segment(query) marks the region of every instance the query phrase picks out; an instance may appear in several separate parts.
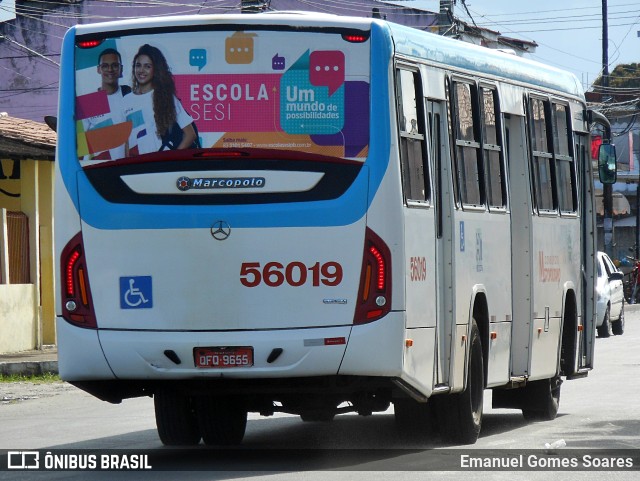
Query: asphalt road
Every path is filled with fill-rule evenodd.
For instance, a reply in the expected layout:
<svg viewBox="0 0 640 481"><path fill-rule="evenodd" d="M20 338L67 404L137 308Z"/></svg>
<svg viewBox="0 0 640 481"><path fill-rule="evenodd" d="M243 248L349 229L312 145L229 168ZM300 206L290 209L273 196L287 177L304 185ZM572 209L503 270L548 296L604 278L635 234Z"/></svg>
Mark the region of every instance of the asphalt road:
<svg viewBox="0 0 640 481"><path fill-rule="evenodd" d="M110 405L63 383L48 387L33 387L34 396L27 395L30 385L0 387L4 392L23 393L0 405L0 450L55 450L80 449L93 454L115 449L126 449L136 453L162 449L162 463L156 458L156 465L178 470L201 466L201 470L183 472L179 475L166 472L128 473L127 479L338 479L356 480L365 479L425 479L438 471L438 478L458 479L462 473L439 470L461 465L461 456L498 456L512 458L521 454L543 455L546 443L563 440L567 447L556 450L555 457L571 459L601 449L610 449L609 456L626 459L627 452L634 455L634 471L627 470L607 472L607 477L614 479L640 479L640 450L640 443L640 348L640 306L627 306L625 335L596 340L596 366L587 378L563 383L559 414L556 420L549 422L527 423L518 410L493 410L490 406L490 392L486 391L485 410L482 432L476 445L460 447L443 445L438 438L409 438L395 428L393 410L367 417L340 415L332 423L304 423L297 416L279 415L267 418L251 414L242 448L222 451L211 450L201 446L194 450L177 452L163 448L156 433L152 399L146 398L126 400L121 405ZM120 477L126 473L101 472L74 472L23 473L0 471L0 479L32 479L38 474L49 479L91 479ZM509 469L497 469L490 472L474 472L473 476L485 479L548 479L551 473L536 468L532 471L513 472ZM589 468L561 472L562 479L600 479L604 472Z"/></svg>

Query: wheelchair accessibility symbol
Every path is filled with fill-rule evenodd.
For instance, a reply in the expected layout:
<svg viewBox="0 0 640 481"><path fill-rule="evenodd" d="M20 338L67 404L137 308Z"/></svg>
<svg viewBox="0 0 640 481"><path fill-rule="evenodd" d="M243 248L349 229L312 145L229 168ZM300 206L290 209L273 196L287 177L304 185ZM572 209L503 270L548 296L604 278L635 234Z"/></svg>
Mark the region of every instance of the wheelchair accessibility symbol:
<svg viewBox="0 0 640 481"><path fill-rule="evenodd" d="M120 277L120 303L122 309L134 309L153 308L152 293L152 276L136 276L134 277Z"/></svg>

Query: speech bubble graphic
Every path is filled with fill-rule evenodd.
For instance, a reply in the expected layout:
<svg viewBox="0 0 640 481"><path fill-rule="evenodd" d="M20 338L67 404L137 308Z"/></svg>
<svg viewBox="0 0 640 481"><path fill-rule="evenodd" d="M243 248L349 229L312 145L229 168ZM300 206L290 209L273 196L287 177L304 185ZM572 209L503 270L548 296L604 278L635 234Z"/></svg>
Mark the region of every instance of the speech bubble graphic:
<svg viewBox="0 0 640 481"><path fill-rule="evenodd" d="M239 31L234 33L233 35L225 39L225 59L228 64L249 64L253 62L254 50L254 42L253 37L257 36L256 34Z"/></svg>
<svg viewBox="0 0 640 481"><path fill-rule="evenodd" d="M315 86L328 86L330 96L344 83L345 75L345 59L343 51L315 51L310 54L310 61L309 72L311 84Z"/></svg>
<svg viewBox="0 0 640 481"><path fill-rule="evenodd" d="M191 66L198 67L199 72L206 65L207 61L207 51L204 49L191 49L189 53L189 63Z"/></svg>
<svg viewBox="0 0 640 481"><path fill-rule="evenodd" d="M338 133L342 130L344 123L344 88L340 88L331 96L326 85L316 86L312 85L310 79L310 54L308 49L281 77L280 86L280 125L287 134L316 134L325 135Z"/></svg>
<svg viewBox="0 0 640 481"><path fill-rule="evenodd" d="M272 59L272 69L275 70L284 70L286 65L285 58L286 57L281 57L277 52Z"/></svg>

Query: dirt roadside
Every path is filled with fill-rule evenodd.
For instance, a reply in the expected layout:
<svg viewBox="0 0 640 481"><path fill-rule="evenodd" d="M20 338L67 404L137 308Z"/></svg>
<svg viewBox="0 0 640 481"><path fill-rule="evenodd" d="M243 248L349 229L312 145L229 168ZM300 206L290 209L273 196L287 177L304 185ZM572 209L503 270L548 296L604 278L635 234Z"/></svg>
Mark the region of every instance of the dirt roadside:
<svg viewBox="0 0 640 481"><path fill-rule="evenodd" d="M55 396L68 391L78 390L77 388L63 381L39 382L19 381L17 382L4 382L0 383L0 406L37 399Z"/></svg>

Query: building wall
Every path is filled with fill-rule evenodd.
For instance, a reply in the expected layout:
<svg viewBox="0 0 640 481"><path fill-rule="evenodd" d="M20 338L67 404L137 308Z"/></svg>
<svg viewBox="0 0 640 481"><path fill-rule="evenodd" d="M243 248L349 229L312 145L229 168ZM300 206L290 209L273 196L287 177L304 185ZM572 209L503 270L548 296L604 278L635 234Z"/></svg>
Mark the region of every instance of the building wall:
<svg viewBox="0 0 640 481"><path fill-rule="evenodd" d="M0 285L0 333L0 354L29 350L36 348L38 317L33 308L35 301L35 284L16 284L14 285Z"/></svg>
<svg viewBox="0 0 640 481"><path fill-rule="evenodd" d="M0 353L15 352L38 348L45 344L55 344L55 316L54 297L55 281L54 277L53 221L52 207L53 201L53 161L20 160L20 179L0 179L0 209L22 212L28 216L28 243L30 284L13 284L7 277L8 251L6 235L0 235L0 266L4 267L0 289ZM11 173L12 161L3 159L2 163L5 174ZM6 225L2 225L2 231L6 232ZM19 194L19 198L7 193Z"/></svg>

